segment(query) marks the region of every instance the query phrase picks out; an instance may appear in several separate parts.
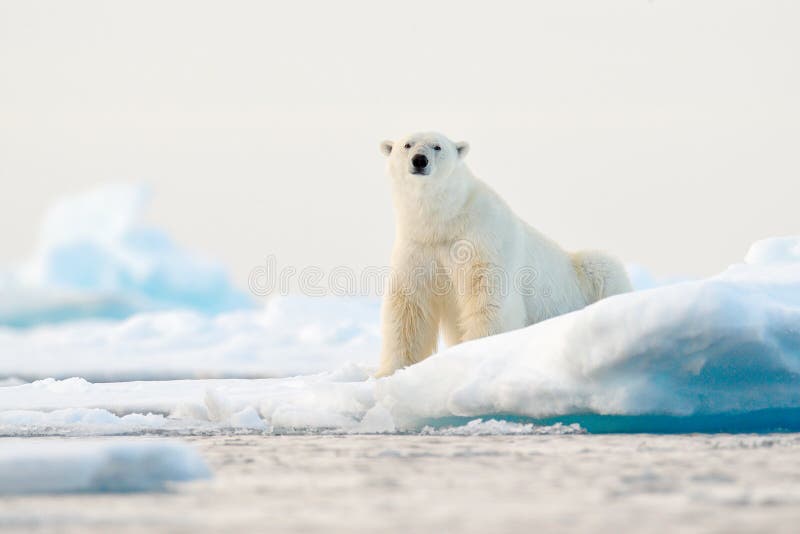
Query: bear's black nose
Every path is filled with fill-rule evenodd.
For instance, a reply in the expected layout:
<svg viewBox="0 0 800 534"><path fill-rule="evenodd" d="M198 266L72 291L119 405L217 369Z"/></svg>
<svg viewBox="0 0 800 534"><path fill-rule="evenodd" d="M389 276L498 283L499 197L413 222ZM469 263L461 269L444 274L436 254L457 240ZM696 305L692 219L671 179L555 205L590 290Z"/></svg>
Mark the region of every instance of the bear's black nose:
<svg viewBox="0 0 800 534"><path fill-rule="evenodd" d="M417 169L422 169L428 166L428 159L425 155L421 154L417 154L412 157L412 165Z"/></svg>

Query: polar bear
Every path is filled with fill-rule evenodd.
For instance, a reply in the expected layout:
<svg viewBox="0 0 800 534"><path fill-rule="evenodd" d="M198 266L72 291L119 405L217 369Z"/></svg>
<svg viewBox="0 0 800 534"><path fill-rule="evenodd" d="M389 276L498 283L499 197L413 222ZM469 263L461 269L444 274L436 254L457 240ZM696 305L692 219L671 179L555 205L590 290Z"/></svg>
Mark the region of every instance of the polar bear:
<svg viewBox="0 0 800 534"><path fill-rule="evenodd" d="M383 297L381 326L382 344L380 365L376 376L386 376L401 368L423 360L436 351L438 334L450 345L524 327L555 316L576 310L606 297L632 290L626 271L616 259L598 251L570 253L520 219L496 192L473 175L463 160L470 147L464 142L455 143L437 132L411 134L396 142L383 141L380 148L388 160L396 223L396 236L391 259L391 275Z"/></svg>

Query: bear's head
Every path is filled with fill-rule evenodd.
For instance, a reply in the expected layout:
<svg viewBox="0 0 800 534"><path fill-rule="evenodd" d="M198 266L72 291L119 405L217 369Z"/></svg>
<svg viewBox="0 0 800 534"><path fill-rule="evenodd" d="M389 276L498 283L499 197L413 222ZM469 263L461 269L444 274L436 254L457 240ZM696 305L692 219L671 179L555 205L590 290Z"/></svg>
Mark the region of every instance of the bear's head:
<svg viewBox="0 0 800 534"><path fill-rule="evenodd" d="M469 150L469 145L465 142L454 143L444 135L433 132L410 134L395 142L385 140L381 144L381 151L387 156L390 174L395 177L409 177L420 180L433 181L449 177Z"/></svg>

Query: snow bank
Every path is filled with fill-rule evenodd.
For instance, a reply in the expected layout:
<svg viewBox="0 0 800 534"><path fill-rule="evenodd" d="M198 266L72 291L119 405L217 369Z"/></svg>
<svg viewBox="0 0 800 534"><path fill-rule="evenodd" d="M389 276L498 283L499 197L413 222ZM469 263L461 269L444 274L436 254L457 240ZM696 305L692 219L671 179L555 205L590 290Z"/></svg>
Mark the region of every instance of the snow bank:
<svg viewBox="0 0 800 534"><path fill-rule="evenodd" d="M170 482L207 478L210 474L203 460L196 451L183 443L159 440L137 441L89 441L71 442L67 440L36 441L16 439L0 441L0 494L64 493L85 492L127 492L164 490Z"/></svg>
<svg viewBox="0 0 800 534"><path fill-rule="evenodd" d="M290 297L270 299L264 308L209 316L193 312L179 311L143 313L119 322L82 322L51 325L30 329L0 329L0 376L21 377L32 380L50 377L63 378L79 376L95 381L223 377L279 377L315 373L338 368L350 362L373 366L379 352L379 304L378 299Z"/></svg>
<svg viewBox="0 0 800 534"><path fill-rule="evenodd" d="M164 232L145 225L142 220L149 197L146 187L118 184L60 200L46 215L35 256L17 272L0 277L0 323L16 327L92 317L121 318L142 310L173 308L189 309L211 313L246 307L251 303L247 297L232 286L225 271L220 265L186 252L172 242Z"/></svg>
<svg viewBox="0 0 800 534"><path fill-rule="evenodd" d="M400 421L493 414L508 414L543 419L568 416L586 426L594 419L575 417L585 413L628 417L618 427L655 425L662 429L670 426L664 421L647 417L673 417L672 424L678 430L688 417L705 418L708 427L752 425L758 421L743 421L740 414L752 414L757 419L778 421L776 428L800 428L800 355L800 263L762 265L739 265L714 278L613 297L580 311L518 331L458 346L380 383L380 396L393 402L393 416Z"/></svg>

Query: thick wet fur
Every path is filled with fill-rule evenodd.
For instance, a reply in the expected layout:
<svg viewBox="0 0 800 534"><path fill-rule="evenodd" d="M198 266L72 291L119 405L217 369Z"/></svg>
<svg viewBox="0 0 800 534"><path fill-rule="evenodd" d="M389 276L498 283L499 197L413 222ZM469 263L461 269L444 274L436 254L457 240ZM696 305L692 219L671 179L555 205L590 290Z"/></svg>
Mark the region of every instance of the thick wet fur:
<svg viewBox="0 0 800 534"><path fill-rule="evenodd" d="M519 328L584 307L603 298L631 290L625 269L618 260L600 251L566 252L554 242L521 220L493 190L473 175L463 160L470 148L467 143L455 143L439 133L416 133L394 142L384 141L380 147L388 159L396 221L396 237L392 254L392 277L385 292L382 310L382 350L378 376L386 376L398 369L423 360L435 351L439 332L450 345Z"/></svg>

